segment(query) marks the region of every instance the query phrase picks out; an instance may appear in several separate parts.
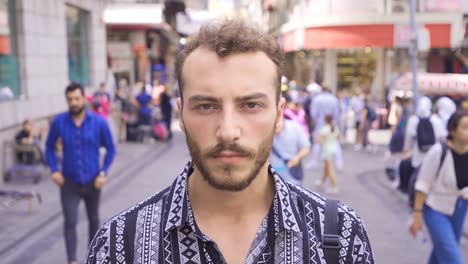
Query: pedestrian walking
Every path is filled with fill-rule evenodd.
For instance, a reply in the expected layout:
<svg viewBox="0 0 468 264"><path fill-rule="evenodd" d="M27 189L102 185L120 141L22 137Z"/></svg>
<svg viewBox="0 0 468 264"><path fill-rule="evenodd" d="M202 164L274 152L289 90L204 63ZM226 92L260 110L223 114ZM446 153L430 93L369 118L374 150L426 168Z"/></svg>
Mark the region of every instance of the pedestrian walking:
<svg viewBox="0 0 468 264"><path fill-rule="evenodd" d="M140 93L135 97L136 103L138 107L138 125L149 126L151 125L152 109L151 110L152 100L152 96L148 94L147 89L148 88L142 82L140 85Z"/></svg>
<svg viewBox="0 0 468 264"><path fill-rule="evenodd" d="M99 88L91 97L91 104L93 112L94 112L102 117L107 120L108 120L110 112L111 112L111 97L109 93L106 89L106 87L105 83L101 83Z"/></svg>
<svg viewBox="0 0 468 264"><path fill-rule="evenodd" d="M58 115L52 122L46 144L47 161L52 173L52 180L60 187L60 196L64 219L64 232L68 263L77 263L77 233L76 228L78 220L78 207L81 200L85 202L89 225L89 243L99 228L99 211L100 193L107 180L106 175L115 155L115 148L108 123L101 117L85 108L85 95L83 87L77 83L72 83L64 90L69 109L68 112ZM62 164L58 164L56 153L56 144L58 139L61 139L63 148L62 159ZM100 165L100 153L99 149L102 145L106 149L106 153L102 167Z"/></svg>
<svg viewBox="0 0 468 264"><path fill-rule="evenodd" d="M323 91L314 98L311 105L311 116L315 124L313 136L314 136L314 142L317 142L321 130L326 124L325 120L325 116L332 115L336 126L338 124L336 123L340 118L340 105L338 100L336 96L332 94L328 88L323 87ZM312 154L309 163L307 167L311 168L315 167L320 159L321 148L321 144L314 144L312 148ZM343 165L343 156L342 152L341 147L338 147L334 160L338 169L342 169Z"/></svg>
<svg viewBox="0 0 468 264"><path fill-rule="evenodd" d="M361 124L363 112L365 108L364 97L364 96L359 88L354 89L354 95L350 100L350 107L354 114L355 124L355 144L354 148L357 152L358 151L362 149L362 128L363 126Z"/></svg>
<svg viewBox="0 0 468 264"><path fill-rule="evenodd" d="M161 109L162 117L168 131L168 139L171 139L172 137L171 123L172 119L172 108L171 97L168 90L167 86L164 85L163 88L162 92L160 94L160 101L159 99Z"/></svg>
<svg viewBox="0 0 468 264"><path fill-rule="evenodd" d="M446 138L447 133L439 117L432 113L432 101L427 97L421 97L418 101L416 109L416 113L409 118L405 133L404 150L406 156L410 156L411 158L413 168L418 168L421 164L424 157L430 147L436 143Z"/></svg>
<svg viewBox="0 0 468 264"><path fill-rule="evenodd" d="M337 193L338 189L336 177L333 163L333 159L338 151L339 139L340 134L338 128L334 124L333 116L328 114L325 118L326 125L321 129L320 133L319 142L322 146L322 150L321 157L324 163L324 172L321 180L319 180L318 185L322 187L325 185L327 179L329 179L331 184L331 188L327 189L327 193Z"/></svg>
<svg viewBox="0 0 468 264"><path fill-rule="evenodd" d="M276 134L273 142L270 160L272 166L282 177L288 181L301 186L303 185L304 173L302 165L302 160L310 153L310 141L302 126L293 120L284 119L283 123L279 129L280 131Z"/></svg>
<svg viewBox="0 0 468 264"><path fill-rule="evenodd" d="M415 186L416 192L410 228L411 235L416 236L425 223L433 243L433 248L428 263L462 264L460 241L466 216L468 204L468 111L458 111L448 120L448 129L449 133L447 143L437 144L433 146L425 157Z"/></svg>
<svg viewBox="0 0 468 264"><path fill-rule="evenodd" d="M362 135L362 149L366 150L370 150L371 144L370 146L369 137L369 132L372 127L372 124L377 118L376 112L374 107L370 105L369 99L366 97L364 100L364 109L362 112L362 116L360 117L361 121L359 123L360 127L359 130L361 131Z"/></svg>
<svg viewBox="0 0 468 264"><path fill-rule="evenodd" d="M366 230L360 218L348 207L336 203L295 185L285 182L271 167L268 162L275 133L282 127L285 100L280 95L281 66L284 59L282 51L276 40L237 19L227 19L202 26L199 33L191 36L190 40L177 57L176 72L181 94L178 100L179 124L186 137L191 159L171 186L145 201L118 215L104 225L96 236L89 250L87 263L317 263L375 263Z"/></svg>
<svg viewBox="0 0 468 264"><path fill-rule="evenodd" d="M398 188L405 193L407 192L411 182L413 182L424 158L430 148L435 144L444 140L446 136L446 130L443 126L439 117L432 113L432 101L427 97L421 97L418 101L416 109L416 113L409 118L405 133L403 156L399 166L399 177Z"/></svg>
<svg viewBox="0 0 468 264"><path fill-rule="evenodd" d="M456 110L456 105L453 101L453 100L447 97L442 97L437 100L436 104L437 110L437 114L442 121L444 126L446 127L449 119Z"/></svg>
<svg viewBox="0 0 468 264"><path fill-rule="evenodd" d="M305 111L300 103L299 103L297 99L296 101L292 100L292 101L287 102L284 112L284 117L297 123L302 127L308 139L310 138L310 132L309 127L307 121L307 117Z"/></svg>
<svg viewBox="0 0 468 264"><path fill-rule="evenodd" d="M403 153L406 126L408 122L409 116L409 111L407 105L408 100L405 98L397 96L391 106L391 110L390 110L392 118L390 119L392 120L391 124L392 136L389 145L389 150L391 154Z"/></svg>

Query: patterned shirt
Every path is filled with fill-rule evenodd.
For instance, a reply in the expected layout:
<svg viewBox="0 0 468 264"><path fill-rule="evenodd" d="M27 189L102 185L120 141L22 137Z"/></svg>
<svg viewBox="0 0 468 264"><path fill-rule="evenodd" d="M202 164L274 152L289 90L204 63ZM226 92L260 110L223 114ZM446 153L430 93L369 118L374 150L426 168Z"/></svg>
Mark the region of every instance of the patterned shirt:
<svg viewBox="0 0 468 264"><path fill-rule="evenodd" d="M197 226L188 196L187 180L194 169L190 161L171 186L159 193L109 220L97 233L89 249L87 263L217 263L226 263L215 242L205 235ZM321 240L323 230L325 199L314 193L297 186L287 183L270 167L270 171L275 183L275 194L269 212L263 221L252 244L245 262L249 264L266 263L325 263ZM372 251L365 228L361 220L351 208L340 204L338 210L341 233L340 263L345 264L349 263L370 264L374 263Z"/></svg>

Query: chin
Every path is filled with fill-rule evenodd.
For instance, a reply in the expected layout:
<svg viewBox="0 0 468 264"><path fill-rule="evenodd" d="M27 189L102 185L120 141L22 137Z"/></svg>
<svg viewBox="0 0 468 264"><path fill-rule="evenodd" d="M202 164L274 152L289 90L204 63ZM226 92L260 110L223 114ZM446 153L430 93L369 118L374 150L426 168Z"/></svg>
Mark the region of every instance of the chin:
<svg viewBox="0 0 468 264"><path fill-rule="evenodd" d="M207 175L203 175L205 180L213 187L218 190L227 191L238 192L242 191L251 185L252 182L256 179L257 175L248 170L241 168L249 168L249 166L226 166L222 167L218 167L215 169L210 171Z"/></svg>

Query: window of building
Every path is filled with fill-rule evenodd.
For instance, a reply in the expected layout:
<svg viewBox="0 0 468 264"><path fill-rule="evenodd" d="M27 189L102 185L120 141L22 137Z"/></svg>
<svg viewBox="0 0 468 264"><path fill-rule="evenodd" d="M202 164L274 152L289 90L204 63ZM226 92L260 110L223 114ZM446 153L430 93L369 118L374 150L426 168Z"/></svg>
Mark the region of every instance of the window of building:
<svg viewBox="0 0 468 264"><path fill-rule="evenodd" d="M20 88L18 74L18 62L17 51L16 34L15 11L15 0L0 0L0 101L15 98L20 95Z"/></svg>
<svg viewBox="0 0 468 264"><path fill-rule="evenodd" d="M66 6L66 22L67 36L68 58L68 63L69 77L70 81L78 82L84 85L89 85L90 81L89 74L89 43L88 39L89 19L89 13L81 9L71 6Z"/></svg>

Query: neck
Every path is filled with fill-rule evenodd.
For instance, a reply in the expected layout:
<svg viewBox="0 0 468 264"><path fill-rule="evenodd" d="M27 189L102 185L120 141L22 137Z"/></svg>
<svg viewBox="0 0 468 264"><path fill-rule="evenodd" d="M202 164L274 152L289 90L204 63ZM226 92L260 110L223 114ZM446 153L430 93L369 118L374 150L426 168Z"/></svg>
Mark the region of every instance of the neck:
<svg viewBox="0 0 468 264"><path fill-rule="evenodd" d="M84 119L86 114L86 110L83 110L80 114L76 115L72 115L72 119L73 119L75 123L80 124L81 124L81 123Z"/></svg>
<svg viewBox="0 0 468 264"><path fill-rule="evenodd" d="M468 144L462 143L456 140L452 140L448 142L450 147L457 153L459 154L463 154L468 152Z"/></svg>
<svg viewBox="0 0 468 264"><path fill-rule="evenodd" d="M238 192L225 191L216 189L203 179L203 177L195 167L193 174L189 177L188 184L188 191L192 207L196 215L199 213L205 215L205 213L215 217L236 217L258 211L268 212L272 202L275 190L273 177L268 174L268 163L266 163L259 174L246 189Z"/></svg>

